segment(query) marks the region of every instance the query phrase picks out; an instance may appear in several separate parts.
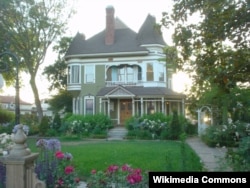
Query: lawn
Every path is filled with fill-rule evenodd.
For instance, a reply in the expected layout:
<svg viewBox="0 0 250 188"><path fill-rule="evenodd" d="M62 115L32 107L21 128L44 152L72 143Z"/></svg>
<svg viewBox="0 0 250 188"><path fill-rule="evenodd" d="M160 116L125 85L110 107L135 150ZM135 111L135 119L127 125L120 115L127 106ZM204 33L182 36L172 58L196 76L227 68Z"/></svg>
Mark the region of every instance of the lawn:
<svg viewBox="0 0 250 188"><path fill-rule="evenodd" d="M107 140L91 141L84 140L82 141L61 141L62 149L63 152L70 152L73 156L73 161L78 173L83 180L89 177L92 170L104 170L110 165L114 164L119 165L128 164L135 168L139 168L145 171L202 171L202 165L199 158L189 146L180 142L176 141L142 141L138 140L120 141L105 141ZM29 139L28 141L29 147L33 153L38 151L35 145L35 139Z"/></svg>

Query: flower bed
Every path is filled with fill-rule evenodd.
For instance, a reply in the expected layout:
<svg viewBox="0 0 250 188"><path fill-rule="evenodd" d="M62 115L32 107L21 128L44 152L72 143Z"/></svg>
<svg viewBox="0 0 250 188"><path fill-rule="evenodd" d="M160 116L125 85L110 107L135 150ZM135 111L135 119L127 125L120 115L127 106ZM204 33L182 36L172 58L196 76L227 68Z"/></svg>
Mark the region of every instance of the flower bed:
<svg viewBox="0 0 250 188"><path fill-rule="evenodd" d="M148 176L147 172L142 172L142 170L137 168L133 168L127 164L125 164L121 166L117 165L111 165L104 171L100 171L92 170L91 175L87 182L87 187L90 188L121 188L119 187L128 188L147 188L148 186Z"/></svg>
<svg viewBox="0 0 250 188"><path fill-rule="evenodd" d="M37 175L40 180L45 181L47 188L76 188L79 184L80 180L77 175L77 173L74 167L72 162L73 158L72 154L66 152L66 153L62 152L61 149L61 145L59 140L55 139L39 139L36 144L36 146L40 149L40 153L39 157L36 161L35 171Z"/></svg>

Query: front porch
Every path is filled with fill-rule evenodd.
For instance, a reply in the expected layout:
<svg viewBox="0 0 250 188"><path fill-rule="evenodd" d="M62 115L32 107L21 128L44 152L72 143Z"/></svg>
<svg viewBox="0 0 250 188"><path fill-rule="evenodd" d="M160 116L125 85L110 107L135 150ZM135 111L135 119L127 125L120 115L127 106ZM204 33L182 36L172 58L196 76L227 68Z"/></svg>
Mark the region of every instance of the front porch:
<svg viewBox="0 0 250 188"><path fill-rule="evenodd" d="M127 87L119 86L106 93L99 97L99 112L108 115L112 120L115 125L124 125L125 121L132 116L141 116L145 114L162 113L168 115L172 114L173 110L177 110L178 114L185 115L185 99L183 95L167 95L164 88L155 88L133 87Z"/></svg>

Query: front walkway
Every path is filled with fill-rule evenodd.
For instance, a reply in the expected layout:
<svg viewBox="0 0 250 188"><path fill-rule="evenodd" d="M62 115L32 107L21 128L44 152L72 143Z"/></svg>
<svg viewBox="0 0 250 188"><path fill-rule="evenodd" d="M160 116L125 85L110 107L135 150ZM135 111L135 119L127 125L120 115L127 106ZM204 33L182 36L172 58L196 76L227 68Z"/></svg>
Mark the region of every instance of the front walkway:
<svg viewBox="0 0 250 188"><path fill-rule="evenodd" d="M200 137L196 136L198 137L191 137L186 139L187 144L193 149L200 158L202 162L204 165L205 170L210 172L221 171L230 171L230 169L224 167L222 163L223 161L224 163L224 158L226 154L227 150L227 149L223 147L221 148L216 147L214 148L208 146L202 141Z"/></svg>

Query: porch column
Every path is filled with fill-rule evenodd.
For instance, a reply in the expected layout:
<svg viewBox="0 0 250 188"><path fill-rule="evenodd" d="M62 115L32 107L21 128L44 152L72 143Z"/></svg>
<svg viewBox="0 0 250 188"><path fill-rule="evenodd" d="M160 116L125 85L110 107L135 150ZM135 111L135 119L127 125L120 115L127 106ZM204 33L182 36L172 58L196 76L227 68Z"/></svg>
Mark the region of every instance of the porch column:
<svg viewBox="0 0 250 188"><path fill-rule="evenodd" d="M134 107L135 103L134 98L132 98L132 114L134 117L135 113L135 105Z"/></svg>
<svg viewBox="0 0 250 188"><path fill-rule="evenodd" d="M77 113L75 111L75 96L73 99L73 105L72 106L73 110L73 114Z"/></svg>
<svg viewBox="0 0 250 188"><path fill-rule="evenodd" d="M108 98L108 112L107 113L109 118L110 116L110 98Z"/></svg>
<svg viewBox="0 0 250 188"><path fill-rule="evenodd" d="M162 109L162 113L166 112L165 111L164 104L164 97L160 98L162 99L161 102Z"/></svg>
<svg viewBox="0 0 250 188"><path fill-rule="evenodd" d="M183 98L182 100L182 112L185 117L185 103Z"/></svg>
<svg viewBox="0 0 250 188"><path fill-rule="evenodd" d="M80 107L79 112L81 114L83 114L83 108L82 101L82 97L78 100L80 101L79 104L79 109Z"/></svg>
<svg viewBox="0 0 250 188"><path fill-rule="evenodd" d="M99 101L99 111L101 114L102 110L102 98L100 98Z"/></svg>
<svg viewBox="0 0 250 188"><path fill-rule="evenodd" d="M79 114L79 97L77 97L76 100L76 114Z"/></svg>
<svg viewBox="0 0 250 188"><path fill-rule="evenodd" d="M140 98L141 102L141 117L144 113L144 109L143 106L144 108L143 102L143 98Z"/></svg>

